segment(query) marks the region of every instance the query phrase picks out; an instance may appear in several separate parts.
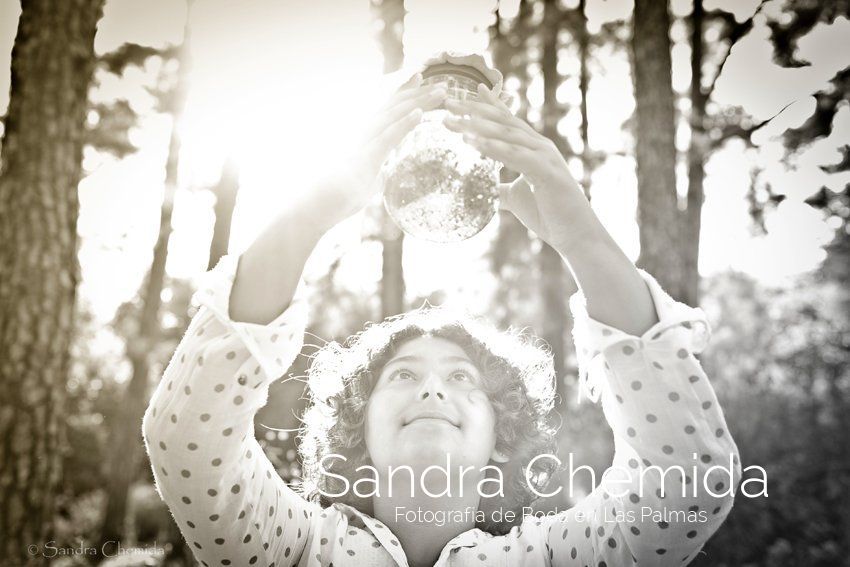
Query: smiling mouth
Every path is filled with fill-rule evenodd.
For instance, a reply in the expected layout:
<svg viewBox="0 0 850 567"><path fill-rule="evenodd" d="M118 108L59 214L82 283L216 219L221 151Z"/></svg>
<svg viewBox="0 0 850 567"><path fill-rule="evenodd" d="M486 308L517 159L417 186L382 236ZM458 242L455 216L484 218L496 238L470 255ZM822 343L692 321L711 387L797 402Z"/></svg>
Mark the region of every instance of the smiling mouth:
<svg viewBox="0 0 850 567"><path fill-rule="evenodd" d="M439 422L446 423L455 427L459 427L459 424L448 416L439 412L425 412L415 416L403 424L406 426L416 422Z"/></svg>

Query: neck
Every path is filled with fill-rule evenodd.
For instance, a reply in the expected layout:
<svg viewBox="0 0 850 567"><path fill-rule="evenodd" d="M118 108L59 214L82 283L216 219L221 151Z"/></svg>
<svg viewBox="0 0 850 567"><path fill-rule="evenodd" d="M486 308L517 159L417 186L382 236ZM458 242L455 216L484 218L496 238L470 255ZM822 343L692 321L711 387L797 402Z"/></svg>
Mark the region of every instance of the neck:
<svg viewBox="0 0 850 567"><path fill-rule="evenodd" d="M430 567L435 564L446 544L458 535L475 527L480 497L473 485L472 490L464 490L462 495L432 497L425 494L417 486L413 497L408 487L394 487L393 497L387 496L385 491L381 491L379 496L373 496L373 516L391 529L398 539L411 567Z"/></svg>

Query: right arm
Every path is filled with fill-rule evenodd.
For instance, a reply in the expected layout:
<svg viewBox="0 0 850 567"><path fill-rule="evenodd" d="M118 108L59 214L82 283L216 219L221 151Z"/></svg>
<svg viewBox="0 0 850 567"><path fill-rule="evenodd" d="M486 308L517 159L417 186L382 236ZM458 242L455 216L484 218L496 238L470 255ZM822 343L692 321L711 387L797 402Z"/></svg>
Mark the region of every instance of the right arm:
<svg viewBox="0 0 850 567"><path fill-rule="evenodd" d="M379 188L375 180L387 155L420 120L423 111L437 108L445 100L446 92L444 87L420 87L421 76L417 75L408 87L398 91L379 115L367 138L353 159L346 161L342 167L333 169L331 174L317 183L315 188L294 207L286 212L264 232L242 256L231 300L231 313L236 320L265 324L284 309L291 301L305 263L316 243L327 230L363 208Z"/></svg>
<svg viewBox="0 0 850 567"><path fill-rule="evenodd" d="M305 262L322 234L335 224L364 207L377 188L374 180L387 154L421 118L422 111L441 105L445 92L413 85L396 93L356 156L335 174L316 184L315 189L276 219L239 259L228 255L207 275L206 284L192 298L201 306L166 369L145 413L142 430L158 491L168 505L180 529L198 559L208 565L267 565L276 561L297 561L307 544L314 505L305 502L282 481L253 435L253 416L266 403L269 383L283 374L300 351L306 319L306 305L294 298Z"/></svg>

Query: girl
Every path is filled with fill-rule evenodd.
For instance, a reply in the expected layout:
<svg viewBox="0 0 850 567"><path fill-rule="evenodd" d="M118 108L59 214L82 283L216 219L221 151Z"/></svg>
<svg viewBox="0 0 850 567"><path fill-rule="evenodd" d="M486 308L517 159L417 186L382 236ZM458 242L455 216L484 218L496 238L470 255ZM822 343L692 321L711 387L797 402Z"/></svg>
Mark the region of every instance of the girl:
<svg viewBox="0 0 850 567"><path fill-rule="evenodd" d="M367 142L339 173L324 181L271 225L240 258L224 257L195 296L200 307L151 400L144 419L143 432L157 486L196 557L204 566L373 565L687 565L728 514L740 475L738 455L712 389L696 357L708 340L708 324L701 310L673 301L650 275L634 267L600 223L554 144L509 112L499 98L501 75L492 90L480 85L478 101L453 101L441 87L422 87L419 74L383 109ZM328 229L362 208L379 187L378 171L387 154L419 121L423 112L443 106L452 113L445 123L481 152L522 174L516 183L500 188L501 204L561 255L581 288L570 300L582 386L594 399L600 398L615 439L614 465L592 493L570 509L542 517L523 514L538 495L553 493L554 435L549 419L553 404L552 357L523 336L497 333L487 326L440 309L421 309L370 327L343 345L327 344L310 369L311 405L305 417L300 446L305 478L301 495L283 483L253 436L253 416L266 401L269 382L282 375L300 350L306 310L296 291L303 266L315 244ZM726 465L729 475L712 474L713 465ZM492 74L479 56L472 63Z"/></svg>

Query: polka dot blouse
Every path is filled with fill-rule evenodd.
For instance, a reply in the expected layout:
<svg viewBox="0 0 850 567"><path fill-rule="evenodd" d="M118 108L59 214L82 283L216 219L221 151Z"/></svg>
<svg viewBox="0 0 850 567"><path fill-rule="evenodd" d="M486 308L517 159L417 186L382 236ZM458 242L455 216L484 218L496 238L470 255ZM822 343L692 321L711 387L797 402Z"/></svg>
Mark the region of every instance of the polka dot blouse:
<svg viewBox="0 0 850 567"><path fill-rule="evenodd" d="M738 453L707 377L695 356L706 346L710 330L703 312L672 300L651 275L641 271L655 301L659 322L638 338L589 318L581 292L570 298L582 393L600 402L615 439L614 468L632 472L632 482L623 482L624 475L612 474L573 508L547 517L528 516L505 536L495 536L474 528L457 536L444 547L436 564L442 566L558 566L683 565L690 562L727 515L734 501L727 488L740 480ZM306 317L305 301L297 298L286 311L266 326L232 321L229 317L228 302L238 259L228 255L211 271L193 299L200 306L154 394L144 417L143 434L158 489L200 564L207 566L406 566L406 556L394 535L382 522L340 503L324 509L304 499L283 482L254 437L254 414L266 403L269 382L282 376L301 348ZM662 494L660 476L647 468L656 466L665 471L678 464L683 474L668 473ZM713 465L731 466L734 474L709 472ZM641 471L644 484L641 492L637 484ZM703 483L711 488L720 498L707 493ZM666 516L646 516L646 509ZM699 481L698 491L688 490Z"/></svg>

